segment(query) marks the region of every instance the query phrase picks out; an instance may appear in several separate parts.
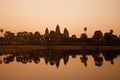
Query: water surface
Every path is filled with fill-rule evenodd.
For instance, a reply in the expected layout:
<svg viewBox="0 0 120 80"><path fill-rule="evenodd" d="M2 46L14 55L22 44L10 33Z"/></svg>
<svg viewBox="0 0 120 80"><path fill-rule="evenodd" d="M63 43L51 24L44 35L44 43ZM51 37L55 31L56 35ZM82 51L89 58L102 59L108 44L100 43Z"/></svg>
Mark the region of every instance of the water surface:
<svg viewBox="0 0 120 80"><path fill-rule="evenodd" d="M120 75L119 77L120 71L120 52L118 51L104 51L100 52L98 51L60 51L52 50L54 51L44 50L42 51L21 51L15 52L17 51L9 52L5 53L1 52L0 61L1 59L0 70L0 80L41 80L39 79L44 80L120 80Z"/></svg>

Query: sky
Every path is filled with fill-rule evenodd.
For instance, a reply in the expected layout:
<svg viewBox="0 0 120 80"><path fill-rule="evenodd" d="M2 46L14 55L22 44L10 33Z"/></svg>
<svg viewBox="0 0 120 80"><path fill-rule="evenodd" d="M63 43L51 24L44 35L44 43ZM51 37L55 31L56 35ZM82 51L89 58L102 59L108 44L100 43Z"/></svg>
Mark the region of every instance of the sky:
<svg viewBox="0 0 120 80"><path fill-rule="evenodd" d="M114 34L119 35L120 35L120 0L0 0L0 28L3 28L5 32L6 31L10 31L16 33L21 31L25 31L32 32L38 31L42 34L44 34L46 27L50 29L48 30L55 30L57 24L59 24L62 33L65 27L69 30L70 35L74 34L78 36L76 37L80 37L80 33L81 35L84 31L83 32L84 27L87 27L87 33L90 38L96 30L100 30L104 33L105 32L109 32L110 28L114 30Z"/></svg>

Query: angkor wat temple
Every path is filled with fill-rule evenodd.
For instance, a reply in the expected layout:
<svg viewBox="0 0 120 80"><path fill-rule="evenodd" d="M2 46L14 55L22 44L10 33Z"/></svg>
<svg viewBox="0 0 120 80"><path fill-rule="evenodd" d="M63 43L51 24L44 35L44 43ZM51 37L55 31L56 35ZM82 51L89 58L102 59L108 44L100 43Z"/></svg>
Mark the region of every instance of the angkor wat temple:
<svg viewBox="0 0 120 80"><path fill-rule="evenodd" d="M15 36L15 33L9 31L5 31L4 33L4 37L0 37L0 45L92 45L90 46L95 45L116 45L114 46L120 45L120 37L117 36L113 34L113 30L111 29L110 31L103 34L100 30L95 31L92 37L90 38L89 39L86 33L80 34L82 35L78 38L77 39L76 35L69 36L69 32L66 27L63 32L64 33L61 33L59 25L58 26L57 24L56 29L54 32L53 30L49 31L48 28L46 28L45 33L44 35L41 35L40 32L36 31L35 33L25 31L21 32L18 32ZM2 29L1 34L3 31Z"/></svg>

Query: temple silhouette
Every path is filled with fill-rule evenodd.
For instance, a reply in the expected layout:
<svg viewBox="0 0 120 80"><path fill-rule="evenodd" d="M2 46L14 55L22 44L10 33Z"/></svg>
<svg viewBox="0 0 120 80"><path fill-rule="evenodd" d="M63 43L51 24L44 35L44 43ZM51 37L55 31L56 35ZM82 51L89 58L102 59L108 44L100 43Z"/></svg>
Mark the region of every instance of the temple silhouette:
<svg viewBox="0 0 120 80"><path fill-rule="evenodd" d="M0 53L0 64L8 64L12 62L23 63L21 64L33 63L37 64L40 63L41 58L45 59L44 60L44 63L47 65L52 65L50 66L56 65L57 69L60 65L62 59L64 64L64 65L68 65L66 64L70 61L69 60L70 55L72 58L76 58L76 56L79 56L80 58L80 62L83 63L84 66L87 67L87 63L89 59L88 60L89 55L90 57L91 55L94 62L94 65L99 67L102 66L104 61L106 61L110 63L110 64L114 64L114 59L118 58L119 55L120 57L120 52L118 51L101 51L103 52L95 51L72 51L56 50L51 50L53 51L45 50L37 50L33 51L22 51L12 52Z"/></svg>
<svg viewBox="0 0 120 80"><path fill-rule="evenodd" d="M5 31L5 33L4 30L2 29L0 29L1 34L3 34L3 31L4 33L4 36L1 35L0 40L0 45L49 45L47 46L52 45L86 45L90 46L99 45L106 45L119 46L120 44L120 36L118 37L117 35L113 34L113 30L111 29L110 31L103 34L102 31L98 30L94 32L93 36L90 38L89 39L86 33L87 29L85 26L84 30L85 32L81 34L79 38L76 37L76 35L69 36L69 32L67 28L64 28L63 34L60 30L60 28L58 24L57 25L55 31L51 30L50 32L48 28L45 29L45 34L43 35L39 34L41 33L37 31L35 33L31 32L24 31L22 32L17 32L16 36L15 33L9 31Z"/></svg>

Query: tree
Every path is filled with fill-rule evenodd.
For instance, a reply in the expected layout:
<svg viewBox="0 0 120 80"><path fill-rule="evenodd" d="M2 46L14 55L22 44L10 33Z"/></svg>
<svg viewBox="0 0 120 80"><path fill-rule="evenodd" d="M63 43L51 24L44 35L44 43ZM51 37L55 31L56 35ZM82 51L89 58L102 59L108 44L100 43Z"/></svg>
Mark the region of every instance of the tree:
<svg viewBox="0 0 120 80"><path fill-rule="evenodd" d="M29 32L29 44L34 44L34 34L31 32Z"/></svg>
<svg viewBox="0 0 120 80"><path fill-rule="evenodd" d="M98 30L99 31L95 31L94 34L93 38L100 40L102 40L103 36L103 33L102 32Z"/></svg>
<svg viewBox="0 0 120 80"><path fill-rule="evenodd" d="M82 34L81 35L80 39L84 41L85 40L87 40L88 36L84 33Z"/></svg>
<svg viewBox="0 0 120 80"><path fill-rule="evenodd" d="M72 35L72 38L75 39L76 39L76 35Z"/></svg>
<svg viewBox="0 0 120 80"><path fill-rule="evenodd" d="M10 39L13 43L15 39L15 33L12 33L11 31L10 35Z"/></svg>
<svg viewBox="0 0 120 80"><path fill-rule="evenodd" d="M1 35L2 38L2 34L4 30L2 29L0 29Z"/></svg>
<svg viewBox="0 0 120 80"><path fill-rule="evenodd" d="M113 29L111 29L110 32L110 34L113 34Z"/></svg>
<svg viewBox="0 0 120 80"><path fill-rule="evenodd" d="M86 32L87 31L87 27L84 27L84 31Z"/></svg>
<svg viewBox="0 0 120 80"><path fill-rule="evenodd" d="M113 34L113 30L111 28L110 32L105 33L104 35L104 39L105 43L114 43L116 41L113 41L118 39L118 37L117 36Z"/></svg>
<svg viewBox="0 0 120 80"><path fill-rule="evenodd" d="M80 56L80 59L83 64L84 62L84 66L87 67L87 63L88 59L86 55L84 53L81 58Z"/></svg>
<svg viewBox="0 0 120 80"><path fill-rule="evenodd" d="M40 34L37 30L34 34L34 37L40 39Z"/></svg>
<svg viewBox="0 0 120 80"><path fill-rule="evenodd" d="M29 39L29 35L27 31L23 31L25 32L22 32L22 35L24 44L27 44Z"/></svg>
<svg viewBox="0 0 120 80"><path fill-rule="evenodd" d="M87 29L87 27L84 27L84 29L85 33L81 34L80 38L82 41L83 43L84 41L84 46L86 42L88 38L88 37L86 33Z"/></svg>
<svg viewBox="0 0 120 80"><path fill-rule="evenodd" d="M103 38L103 33L102 32L98 30L99 31L95 31L94 34L94 36L92 38L95 43L97 43L97 44L102 42Z"/></svg>
<svg viewBox="0 0 120 80"><path fill-rule="evenodd" d="M9 36L11 32L9 31L5 31L4 35L8 40L10 36Z"/></svg>
<svg viewBox="0 0 120 80"><path fill-rule="evenodd" d="M28 35L29 35L27 31L26 31L22 32L22 34L23 38L28 39Z"/></svg>
<svg viewBox="0 0 120 80"><path fill-rule="evenodd" d="M41 36L39 32L37 30L34 34L34 40L35 44L40 44Z"/></svg>
<svg viewBox="0 0 120 80"><path fill-rule="evenodd" d="M7 31L4 33L5 39L6 37L7 42L13 42L15 38L15 34L9 31Z"/></svg>
<svg viewBox="0 0 120 80"><path fill-rule="evenodd" d="M16 41L21 44L22 44L24 39L23 36L23 32L18 32L16 36Z"/></svg>
<svg viewBox="0 0 120 80"><path fill-rule="evenodd" d="M82 33L80 39L83 45L87 45L86 44L88 37L85 32L84 34L83 32L83 35Z"/></svg>

